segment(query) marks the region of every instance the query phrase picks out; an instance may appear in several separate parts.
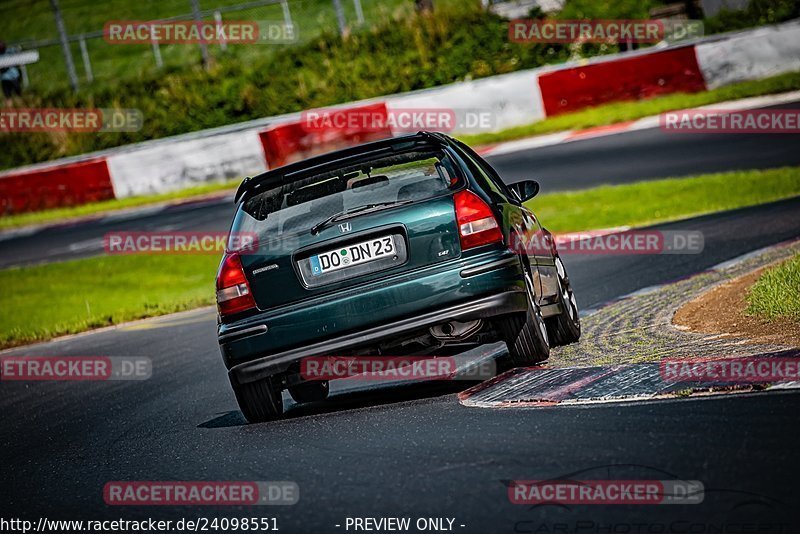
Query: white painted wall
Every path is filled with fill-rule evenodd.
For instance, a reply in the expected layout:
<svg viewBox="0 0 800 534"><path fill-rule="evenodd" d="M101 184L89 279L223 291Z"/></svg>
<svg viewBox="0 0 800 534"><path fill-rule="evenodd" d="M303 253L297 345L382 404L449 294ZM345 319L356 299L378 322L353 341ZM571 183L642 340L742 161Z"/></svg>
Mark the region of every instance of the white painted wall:
<svg viewBox="0 0 800 534"><path fill-rule="evenodd" d="M136 149L111 155L107 159L112 183L116 198L167 192L207 183L219 182L267 171L262 147L258 135L258 129L225 133L213 136L140 147Z"/></svg>
<svg viewBox="0 0 800 534"><path fill-rule="evenodd" d="M493 131L540 121L545 117L537 79L539 69L533 69L471 81L457 83L427 90L386 97L387 107L390 111L402 109L441 109L454 110L459 126L453 133L476 133L488 131L485 127L478 124L467 124L468 119L478 121L484 113L490 120L489 130Z"/></svg>
<svg viewBox="0 0 800 534"><path fill-rule="evenodd" d="M800 71L800 22L793 22L775 26L771 26L733 34L722 40L697 43L695 48L698 62L708 87L711 89L737 82L760 79L792 71Z"/></svg>

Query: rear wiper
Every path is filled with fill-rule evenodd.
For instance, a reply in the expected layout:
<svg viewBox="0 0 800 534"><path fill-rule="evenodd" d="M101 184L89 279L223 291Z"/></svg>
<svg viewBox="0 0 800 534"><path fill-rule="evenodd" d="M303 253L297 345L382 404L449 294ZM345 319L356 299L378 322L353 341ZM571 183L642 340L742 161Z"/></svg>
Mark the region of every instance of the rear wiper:
<svg viewBox="0 0 800 534"><path fill-rule="evenodd" d="M310 231L311 235L315 235L332 224L337 221L359 213L394 206L406 204L413 202L410 200L401 201L376 203L360 206L348 210L344 210L334 214L312 227Z"/></svg>

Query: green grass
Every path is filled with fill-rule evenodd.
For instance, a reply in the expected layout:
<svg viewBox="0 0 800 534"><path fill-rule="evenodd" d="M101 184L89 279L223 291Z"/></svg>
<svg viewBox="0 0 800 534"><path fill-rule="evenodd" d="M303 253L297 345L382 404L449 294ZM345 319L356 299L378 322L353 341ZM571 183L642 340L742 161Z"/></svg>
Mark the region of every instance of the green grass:
<svg viewBox="0 0 800 534"><path fill-rule="evenodd" d="M770 320L778 318L786 318L800 322L800 255L796 255L791 259L779 265L764 272L751 289L747 298L748 305L746 310L747 314Z"/></svg>
<svg viewBox="0 0 800 534"><path fill-rule="evenodd" d="M612 103L554 117L532 124L520 126L498 132L459 136L461 140L470 145L484 145L561 131L582 129L635 120L673 110L709 105L721 102L750 97L781 93L800 89L800 72L792 72L754 81L743 82L700 93L677 93L642 101Z"/></svg>
<svg viewBox="0 0 800 534"><path fill-rule="evenodd" d="M211 183L171 192L160 194L109 200L85 204L79 206L59 208L45 211L24 213L0 217L0 230L4 230L32 225L66 221L70 219L101 214L158 203L192 198L228 190L234 191L242 179L219 183Z"/></svg>
<svg viewBox="0 0 800 534"><path fill-rule="evenodd" d="M105 256L81 260L30 267L8 269L0 271L0 284L3 288L0 313L0 346L9 346L82 331L141 318L166 314L214 303L214 278L219 259L217 255L131 255L127 256Z"/></svg>
<svg viewBox="0 0 800 534"><path fill-rule="evenodd" d="M47 339L57 336L150 316L160 315L213 303L215 271L219 260L218 256L170 255L127 255L98 257L32 267L0 270L0 347ZM640 225L767 202L800 194L800 167L773 170L739 172L602 187L583 191L545 194L530 203L544 224L553 231L572 231L623 225Z"/></svg>
<svg viewBox="0 0 800 534"><path fill-rule="evenodd" d="M543 194L530 201L529 205L549 230L561 232L606 228L629 225L641 226L698 215L760 204L800 195L800 166L776 169L733 172L703 175L694 177L666 179L614 186L605 186L584 190Z"/></svg>
<svg viewBox="0 0 800 534"><path fill-rule="evenodd" d="M112 20L152 20L190 14L191 9L188 0L145 0L134 2L126 0L107 0L100 2L89 0L61 0L60 5L68 35L76 35L102 30L106 22ZM154 56L149 45L110 45L101 38L87 39L87 47L96 83L113 83L120 78L134 78L143 72L157 72ZM51 7L48 0L9 0L0 5L0 34L7 43L58 38ZM332 0L289 0L290 11L293 21L298 29L299 43L309 42L325 31L336 31L337 25ZM28 68L33 90L58 88L67 84L67 74L60 46L48 46L40 50L40 60ZM247 46L231 44L229 48L230 53L223 52L219 45L209 45L211 55L220 61L228 60L232 54L246 62L286 50L287 45L269 45ZM198 64L200 57L198 46L174 44L159 47L166 68L189 69ZM364 0L362 3L367 26L399 10L407 15L414 9L412 0L383 0L379 2ZM223 14L225 20L283 21L283 13L279 3ZM79 43L70 44L80 84L85 86L89 85L84 69ZM203 10L244 4L246 0L200 0L200 6ZM347 22L356 30L356 18L353 2L345 0L342 4ZM446 0L451 4L464 0Z"/></svg>

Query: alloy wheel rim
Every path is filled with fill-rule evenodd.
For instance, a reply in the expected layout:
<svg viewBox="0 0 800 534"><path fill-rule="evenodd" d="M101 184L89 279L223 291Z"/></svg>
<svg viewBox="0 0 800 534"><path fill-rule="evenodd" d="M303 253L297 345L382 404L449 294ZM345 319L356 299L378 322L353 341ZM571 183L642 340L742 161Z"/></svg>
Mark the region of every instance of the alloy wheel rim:
<svg viewBox="0 0 800 534"><path fill-rule="evenodd" d="M539 308L535 303L532 287L533 282L529 274L525 273L526 285L526 290L530 304L533 310L533 312L541 337L545 344L549 344L549 337L548 337L546 325L542 316Z"/></svg>
<svg viewBox="0 0 800 534"><path fill-rule="evenodd" d="M566 271L561 260L558 256L555 262L562 293L562 303L567 309L570 319L574 321L577 315L577 303L573 292L566 278Z"/></svg>

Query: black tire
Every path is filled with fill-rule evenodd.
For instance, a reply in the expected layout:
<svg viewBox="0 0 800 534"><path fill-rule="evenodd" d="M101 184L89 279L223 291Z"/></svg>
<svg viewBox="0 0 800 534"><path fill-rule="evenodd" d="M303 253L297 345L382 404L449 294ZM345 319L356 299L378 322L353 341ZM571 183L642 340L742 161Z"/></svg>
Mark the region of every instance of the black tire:
<svg viewBox="0 0 800 534"><path fill-rule="evenodd" d="M281 389L276 387L271 377L243 384L232 384L233 390L242 413L249 423L265 422L280 418L283 413L283 405L281 393Z"/></svg>
<svg viewBox="0 0 800 534"><path fill-rule="evenodd" d="M306 403L323 401L328 398L329 390L329 381L326 380L322 381L308 381L288 388L290 394L297 403Z"/></svg>
<svg viewBox="0 0 800 534"><path fill-rule="evenodd" d="M526 286L528 286L529 308L527 312L512 314L499 319L499 326L504 340L508 348L508 363L513 367L520 367L533 365L547 360L549 356L549 344L547 330L545 322L538 307L533 300L533 289L529 286L531 282L530 277L526 276Z"/></svg>
<svg viewBox="0 0 800 534"><path fill-rule="evenodd" d="M576 342L580 339L581 333L581 329L579 313L575 296L572 290L567 272L560 258L556 255L556 264L558 275L560 298L560 302L562 310L560 314L547 320L547 327L550 340L553 346L562 346Z"/></svg>

